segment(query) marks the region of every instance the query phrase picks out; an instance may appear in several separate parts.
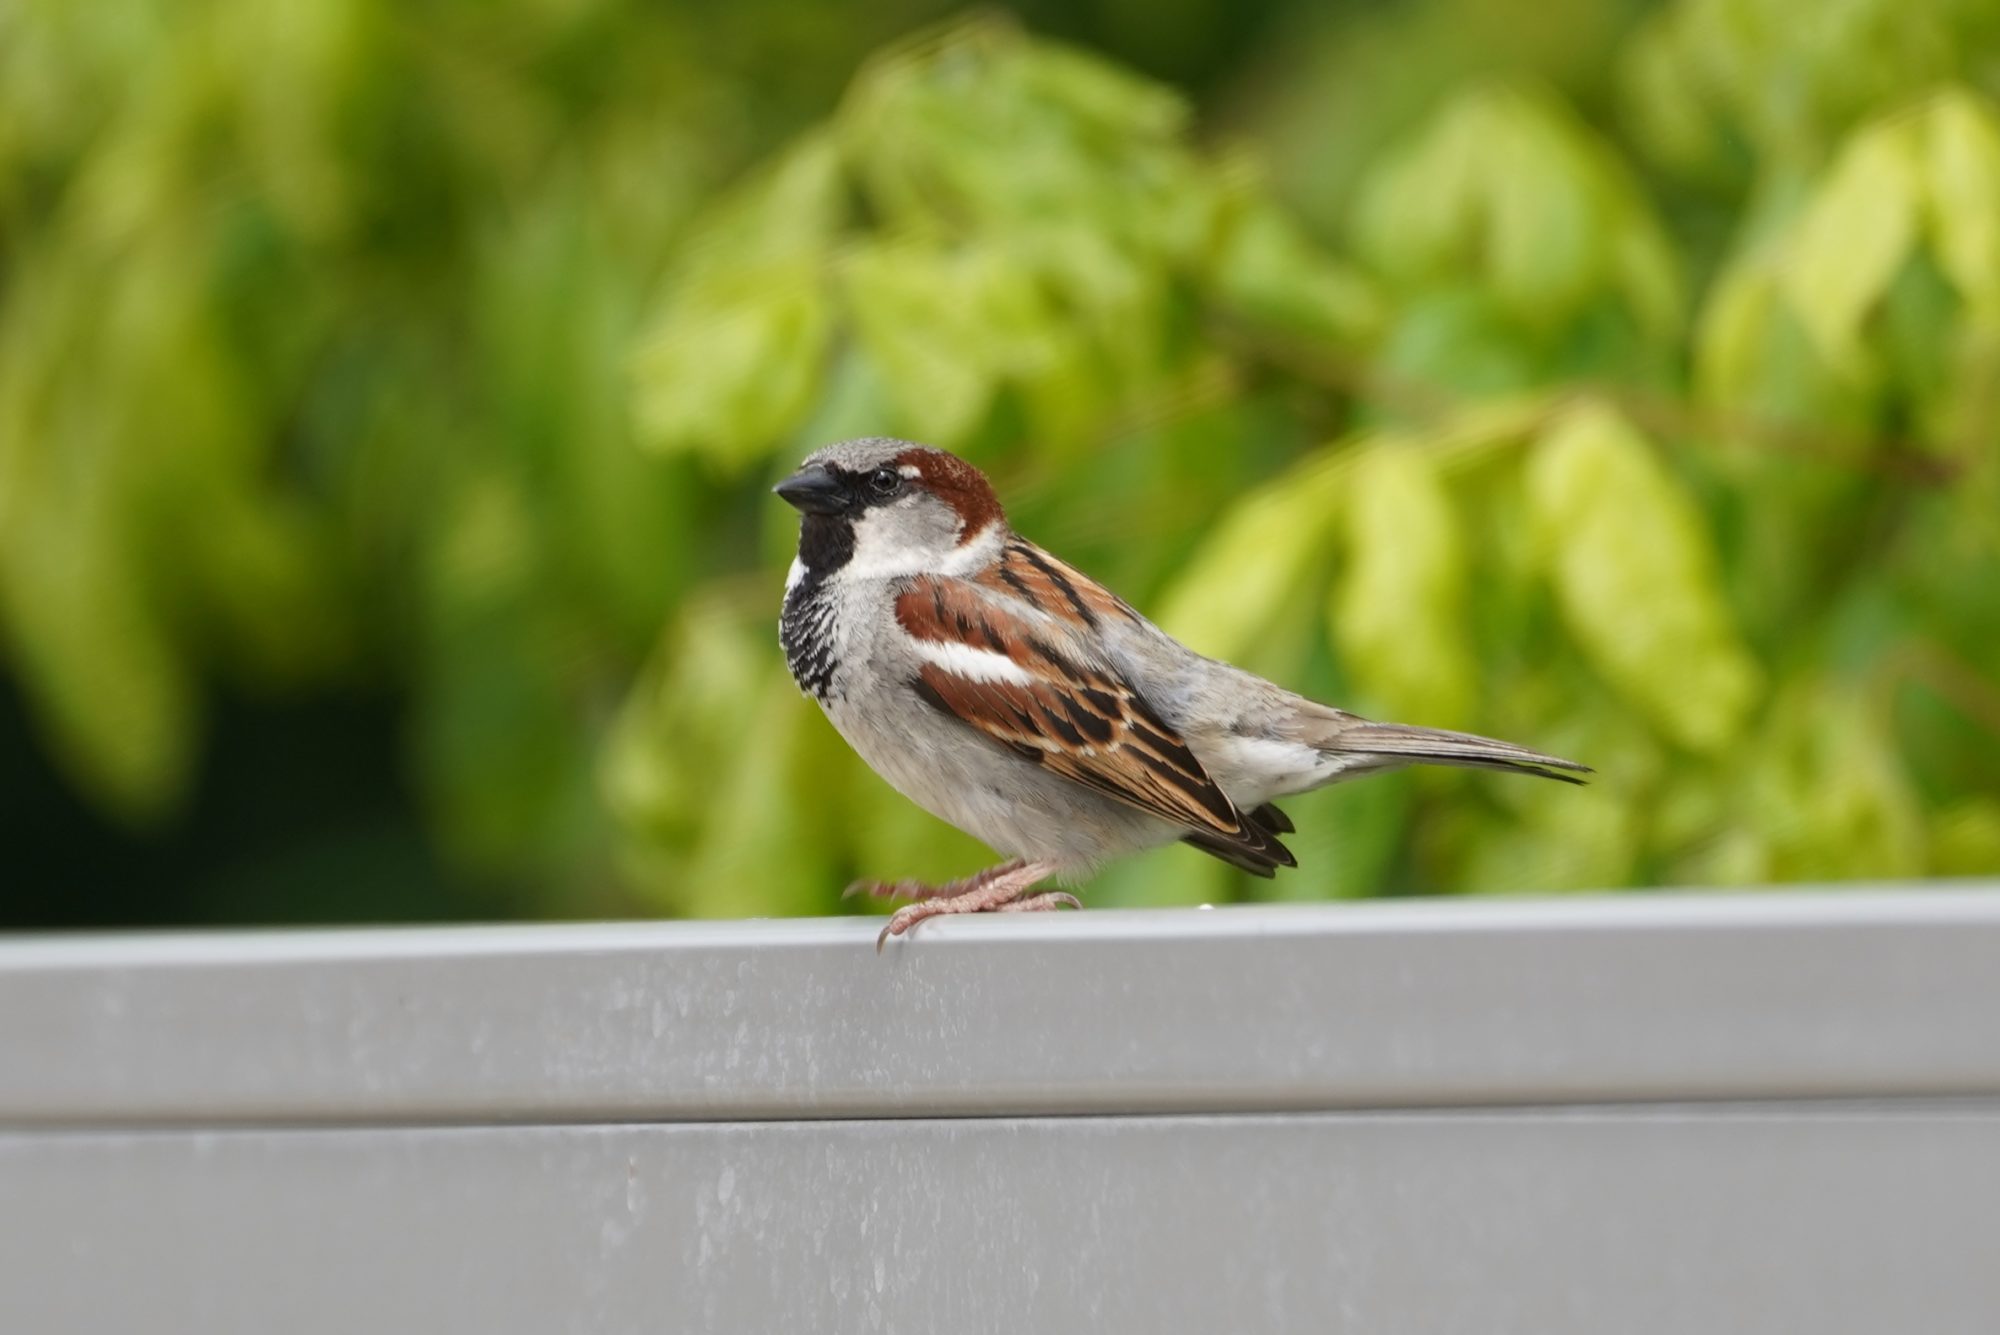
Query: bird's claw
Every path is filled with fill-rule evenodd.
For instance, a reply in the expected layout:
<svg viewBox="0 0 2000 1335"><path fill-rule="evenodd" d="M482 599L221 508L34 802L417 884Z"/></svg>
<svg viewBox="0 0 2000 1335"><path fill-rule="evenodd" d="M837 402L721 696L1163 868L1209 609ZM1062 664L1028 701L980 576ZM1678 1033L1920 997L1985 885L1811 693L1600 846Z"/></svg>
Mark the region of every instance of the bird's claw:
<svg viewBox="0 0 2000 1335"><path fill-rule="evenodd" d="M876 948L879 956L890 936L900 936L916 922L930 915L911 912L920 906L914 905L907 905L893 914L878 935Z"/></svg>

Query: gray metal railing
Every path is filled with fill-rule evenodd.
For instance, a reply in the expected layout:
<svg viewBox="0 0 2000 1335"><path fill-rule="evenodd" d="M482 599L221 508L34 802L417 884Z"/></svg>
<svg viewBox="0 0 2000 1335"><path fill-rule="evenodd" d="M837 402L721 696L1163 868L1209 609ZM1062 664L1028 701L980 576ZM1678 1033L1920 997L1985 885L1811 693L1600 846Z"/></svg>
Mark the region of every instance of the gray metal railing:
<svg viewBox="0 0 2000 1335"><path fill-rule="evenodd" d="M916 1331L1989 1331L2000 1328L2000 886L1366 904L937 920L877 957L870 923L850 920L49 938L0 943L0 1331L891 1330Z"/></svg>

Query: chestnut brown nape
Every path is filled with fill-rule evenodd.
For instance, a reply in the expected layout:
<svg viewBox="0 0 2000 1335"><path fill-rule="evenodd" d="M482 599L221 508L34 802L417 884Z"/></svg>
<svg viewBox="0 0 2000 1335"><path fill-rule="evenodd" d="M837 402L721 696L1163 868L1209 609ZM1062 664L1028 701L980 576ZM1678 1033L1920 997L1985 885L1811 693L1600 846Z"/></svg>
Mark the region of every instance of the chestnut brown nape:
<svg viewBox="0 0 2000 1335"><path fill-rule="evenodd" d="M917 469L919 479L926 488L957 511L963 523L962 536L967 539L993 523L1004 521L1004 512L989 482L978 469L951 454L924 447L916 447L898 454L896 464Z"/></svg>

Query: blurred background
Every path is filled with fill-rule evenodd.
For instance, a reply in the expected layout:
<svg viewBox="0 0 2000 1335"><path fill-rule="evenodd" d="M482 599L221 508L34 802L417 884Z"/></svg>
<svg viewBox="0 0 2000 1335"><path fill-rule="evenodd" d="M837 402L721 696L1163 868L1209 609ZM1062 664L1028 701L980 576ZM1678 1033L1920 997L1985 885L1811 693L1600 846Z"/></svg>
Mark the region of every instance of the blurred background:
<svg viewBox="0 0 2000 1335"><path fill-rule="evenodd" d="M1598 766L1591 788L1412 771L1291 801L1302 870L1262 883L1179 847L1112 868L1089 889L1093 904L1610 889L2000 873L2000 7L1989 0L1181 0L1048 0L973 14L923 0L880 3L447 0L19 0L0 16L0 926L820 913L855 875L950 877L990 859L870 776L785 676L774 624L796 519L767 489L804 452L844 435L898 433L964 453L992 471L1019 528L1118 589L1196 647L1363 712L1520 740Z"/></svg>

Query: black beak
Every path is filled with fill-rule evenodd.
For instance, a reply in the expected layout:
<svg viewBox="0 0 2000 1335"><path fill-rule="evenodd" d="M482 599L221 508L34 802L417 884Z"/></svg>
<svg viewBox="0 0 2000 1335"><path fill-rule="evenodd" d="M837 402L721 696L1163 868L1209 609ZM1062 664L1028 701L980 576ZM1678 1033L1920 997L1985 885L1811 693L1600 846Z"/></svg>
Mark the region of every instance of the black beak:
<svg viewBox="0 0 2000 1335"><path fill-rule="evenodd" d="M852 502L845 485L825 467L816 465L802 470L781 482L774 489L775 494L802 512L809 514L830 515L846 511Z"/></svg>

